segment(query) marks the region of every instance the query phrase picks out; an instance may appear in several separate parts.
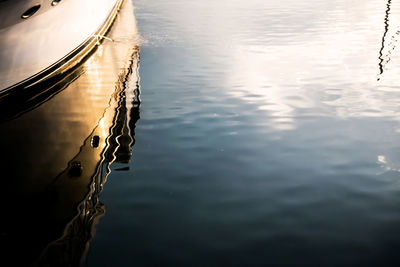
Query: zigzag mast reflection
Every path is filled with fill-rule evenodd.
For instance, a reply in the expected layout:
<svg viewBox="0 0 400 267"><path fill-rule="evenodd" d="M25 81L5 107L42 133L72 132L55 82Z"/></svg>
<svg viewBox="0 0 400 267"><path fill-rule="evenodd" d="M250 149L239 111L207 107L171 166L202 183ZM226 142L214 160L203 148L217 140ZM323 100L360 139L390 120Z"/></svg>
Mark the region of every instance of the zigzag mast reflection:
<svg viewBox="0 0 400 267"><path fill-rule="evenodd" d="M399 29L391 36L390 41L388 45L388 49L386 53L384 54L385 45L386 39L389 29L389 16L391 9L391 5L392 1L388 0L387 7L385 13L384 25L385 25L384 29L384 33L382 37L382 44L381 48L379 52L379 72L377 80L379 81L382 78L385 67L390 61L391 59L390 57L392 53L395 49L398 43L397 37L400 33L400 29Z"/></svg>
<svg viewBox="0 0 400 267"><path fill-rule="evenodd" d="M137 46L131 59L129 68L119 75L119 81L116 86L115 98L119 99L109 136L106 139L106 147L101 155L102 160L98 165L91 184L89 192L85 198L78 206L78 214L69 222L65 228L64 233L59 239L49 244L38 261L39 265L53 263L57 258L57 266L80 266L85 258L88 251L90 241L94 237L95 227L101 218L105 213L105 206L99 201L99 197L105 183L111 171L111 165L115 162L127 164L130 160L132 156L132 148L135 142L134 136L136 123L140 118L140 92L139 67L139 50ZM130 84L133 74L136 81L133 86ZM97 127L101 127L100 122Z"/></svg>

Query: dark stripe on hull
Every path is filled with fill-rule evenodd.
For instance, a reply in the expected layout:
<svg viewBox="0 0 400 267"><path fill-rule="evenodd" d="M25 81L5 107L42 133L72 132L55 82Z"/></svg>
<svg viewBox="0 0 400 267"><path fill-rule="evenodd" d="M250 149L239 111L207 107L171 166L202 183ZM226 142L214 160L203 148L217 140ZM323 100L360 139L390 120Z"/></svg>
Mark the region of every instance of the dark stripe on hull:
<svg viewBox="0 0 400 267"><path fill-rule="evenodd" d="M111 27L120 8L124 0L118 0L105 22L99 28L99 29L74 50L61 59L57 62L40 72L20 82L5 89L0 92L0 98L10 94L16 91L22 91L41 84L49 79L62 74L70 70L85 60L87 56L96 48L96 44L103 39L103 37Z"/></svg>

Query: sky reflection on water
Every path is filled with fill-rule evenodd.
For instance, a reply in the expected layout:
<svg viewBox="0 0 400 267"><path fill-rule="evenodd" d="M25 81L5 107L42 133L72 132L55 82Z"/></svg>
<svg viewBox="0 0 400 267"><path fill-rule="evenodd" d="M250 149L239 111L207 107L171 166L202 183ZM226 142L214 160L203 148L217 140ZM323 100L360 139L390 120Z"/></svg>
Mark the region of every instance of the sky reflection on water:
<svg viewBox="0 0 400 267"><path fill-rule="evenodd" d="M399 54L395 46L400 25L400 5L390 1L257 1L157 1L138 0L134 2L138 26L145 41L141 46L141 80L142 94L141 119L137 129L133 164L130 172L115 174L119 181L112 179L102 198L112 207L100 227L88 263L133 263L142 266L154 265L261 266L266 264L301 265L356 265L395 264L399 262L396 251L399 246L397 225L399 221L399 110L397 106L400 95L397 79L400 68ZM110 259L102 257L112 244L119 247L110 251ZM118 221L118 230L112 225Z"/></svg>
<svg viewBox="0 0 400 267"><path fill-rule="evenodd" d="M400 95L398 80L400 72L400 54L397 45L400 26L400 6L398 2L373 0L332 0L284 1L240 0L230 1L134 0L134 12L140 34L140 68L136 77L141 89L140 119L135 126L135 143L129 163L113 163L100 197L106 208L106 213L97 226L85 264L92 266L193 266L337 265L390 266L399 264L400 182L400 112L398 106ZM91 89L103 85L104 74L83 86Z"/></svg>

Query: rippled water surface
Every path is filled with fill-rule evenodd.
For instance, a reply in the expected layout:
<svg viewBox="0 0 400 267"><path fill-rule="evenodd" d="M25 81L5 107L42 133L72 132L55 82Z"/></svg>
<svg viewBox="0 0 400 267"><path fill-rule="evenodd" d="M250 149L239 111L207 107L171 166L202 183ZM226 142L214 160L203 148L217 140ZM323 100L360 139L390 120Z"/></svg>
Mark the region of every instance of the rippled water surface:
<svg viewBox="0 0 400 267"><path fill-rule="evenodd" d="M30 129L38 127L47 133L62 132L65 141L58 147L50 146L55 161L62 146L74 150L65 157L68 186L79 180L73 172L74 157L97 134L91 130L78 138L78 150L68 140L68 131L89 122L81 116L85 112L103 114L111 107L110 119L86 128L105 126L100 138L105 152L94 157L101 182L90 185L102 187L96 191L100 201L94 205L95 222L80 223L87 234L83 264L90 266L250 266L283 265L310 266L348 265L395 266L400 264L400 117L400 46L400 4L395 1L369 0L308 0L304 1L240 0L203 1L167 0L133 0L138 33L119 35L119 42L137 48L97 66L96 77L85 64L79 77L66 84L62 91L43 104L0 124L2 142L17 143L18 150L10 147L8 168L33 168L50 135L41 134L33 138ZM34 197L41 206L24 205L18 218L23 221L21 228L34 224L34 209L42 209L56 196ZM51 118L56 115L67 129L61 130L55 123L32 124L30 117L43 118L42 112ZM25 197L24 181L34 179L32 172L23 179L7 184ZM77 110L51 108L62 95L69 93L69 106ZM72 237L80 236L82 231L68 232L69 224L58 219L60 236L67 231ZM66 206L62 206L39 215L51 217ZM76 100L88 97L93 107ZM116 65L114 77L105 67ZM72 93L87 89L92 95ZM2 230L2 238L8 240L8 230ZM80 216L84 218L85 210L80 206ZM58 238L48 238L47 245ZM137 105L139 89L141 102ZM23 209L31 210L24 216Z"/></svg>

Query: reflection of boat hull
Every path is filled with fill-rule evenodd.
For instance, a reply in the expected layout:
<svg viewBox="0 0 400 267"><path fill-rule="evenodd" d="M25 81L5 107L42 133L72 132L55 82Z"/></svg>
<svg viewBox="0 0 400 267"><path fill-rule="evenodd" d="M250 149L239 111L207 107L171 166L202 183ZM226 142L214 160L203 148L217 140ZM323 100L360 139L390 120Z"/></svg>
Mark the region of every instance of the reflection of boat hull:
<svg viewBox="0 0 400 267"><path fill-rule="evenodd" d="M2 263L6 260L12 260L12 266L26 266L40 258L38 262L39 266L75 266L85 255L88 244L92 236L91 229L106 209L98 202L98 195L109 172L109 166L113 161L117 161L121 143L120 138L125 128L133 129L138 116L132 107L134 99L128 95L137 96L138 76L137 72L138 62L137 34L132 5L126 0L107 35L114 40L105 42L82 64L71 73L72 77L67 76L56 85L57 91L43 86L42 90L54 92L51 96L43 101L34 102L34 107L23 107L18 116L0 122L0 140L7 140L2 146L2 151L7 157L0 162L1 169L11 170L11 174L3 178L0 190L0 200L3 217L0 223L0 248L3 253ZM127 139L128 145L133 146L133 133L129 131ZM124 125L130 120L132 125Z"/></svg>
<svg viewBox="0 0 400 267"><path fill-rule="evenodd" d="M26 89L49 78L66 71L81 61L99 42L112 23L123 0L79 0L57 1L57 5L52 5L53 0L26 1L22 0L8 0L0 3L0 16L2 20L0 24L0 94L5 94L15 89ZM36 12L26 19L19 17L31 6L41 6ZM14 17L10 18L10 11L14 12Z"/></svg>

